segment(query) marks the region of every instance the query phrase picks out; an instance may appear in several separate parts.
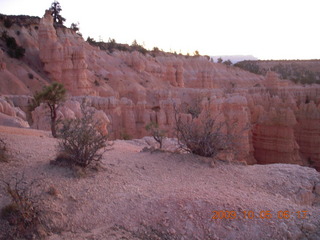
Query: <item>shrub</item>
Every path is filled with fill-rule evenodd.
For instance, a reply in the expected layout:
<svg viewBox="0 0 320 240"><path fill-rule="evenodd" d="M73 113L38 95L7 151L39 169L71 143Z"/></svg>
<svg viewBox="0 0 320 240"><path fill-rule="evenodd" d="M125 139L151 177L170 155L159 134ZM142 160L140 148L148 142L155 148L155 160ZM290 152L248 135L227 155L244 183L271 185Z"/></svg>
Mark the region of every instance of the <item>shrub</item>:
<svg viewBox="0 0 320 240"><path fill-rule="evenodd" d="M133 51L137 51L143 54L144 55L148 52L147 49L144 48L143 45L139 44L138 43L135 39L131 45L131 49L132 47Z"/></svg>
<svg viewBox="0 0 320 240"><path fill-rule="evenodd" d="M28 75L29 79L33 79L34 77L34 75L32 73L28 73Z"/></svg>
<svg viewBox="0 0 320 240"><path fill-rule="evenodd" d="M121 132L120 133L120 139L125 140L131 140L132 138L132 136L125 131Z"/></svg>
<svg viewBox="0 0 320 240"><path fill-rule="evenodd" d="M43 232L40 231L43 227L41 219L41 214L39 204L38 196L35 196L33 186L35 182L30 183L26 182L23 175L20 177L15 177L13 183L3 181L5 186L5 190L12 202L1 209L1 217L9 223L11 229L6 229L6 238L19 239L21 238L26 239L41 239Z"/></svg>
<svg viewBox="0 0 320 240"><path fill-rule="evenodd" d="M74 32L78 32L79 30L79 23L72 23L70 27Z"/></svg>
<svg viewBox="0 0 320 240"><path fill-rule="evenodd" d="M6 28L10 28L13 24L11 20L8 18L7 17L4 21L4 25Z"/></svg>
<svg viewBox="0 0 320 240"><path fill-rule="evenodd" d="M189 118L189 120L183 119L175 107L175 110L176 136L179 142L181 148L185 150L194 154L206 157L216 157L220 152L234 150L234 136L225 132L226 123L218 120L218 116L214 117L213 118L208 110L204 110L203 113L196 117Z"/></svg>
<svg viewBox="0 0 320 240"><path fill-rule="evenodd" d="M82 105L83 113L83 117L80 119L76 119L66 120L62 121L62 126L58 135L61 139L59 143L59 151L60 153L56 160L59 161L63 160L67 162L71 165L76 165L84 168L94 162L99 162L103 155L103 153L107 151L107 146L110 146L111 144L107 142L108 136L103 134L99 131L97 129L99 122L93 120L93 111L87 108L86 110Z"/></svg>
<svg viewBox="0 0 320 240"><path fill-rule="evenodd" d="M116 49L118 44L116 43L115 39L113 39L109 38L107 44L106 43L107 49L111 54L113 52L114 50L115 49Z"/></svg>
<svg viewBox="0 0 320 240"><path fill-rule="evenodd" d="M227 60L222 63L228 66L231 66L232 64L231 60L227 59L229 60Z"/></svg>
<svg viewBox="0 0 320 240"><path fill-rule="evenodd" d="M160 52L160 49L158 47L154 47L152 51L154 52L158 52L156 53Z"/></svg>
<svg viewBox="0 0 320 240"><path fill-rule="evenodd" d="M6 144L3 139L0 138L0 162L6 162L8 161L7 150Z"/></svg>
<svg viewBox="0 0 320 240"><path fill-rule="evenodd" d="M98 80L95 80L94 82L95 86L100 86L100 84Z"/></svg>
<svg viewBox="0 0 320 240"><path fill-rule="evenodd" d="M196 50L193 55L196 56L200 56L200 54L198 50Z"/></svg>
<svg viewBox="0 0 320 240"><path fill-rule="evenodd" d="M155 141L159 143L159 146L161 150L163 145L163 140L165 137L166 131L161 129L160 129L158 124L154 122L151 122L145 126L146 130L149 131L155 140Z"/></svg>

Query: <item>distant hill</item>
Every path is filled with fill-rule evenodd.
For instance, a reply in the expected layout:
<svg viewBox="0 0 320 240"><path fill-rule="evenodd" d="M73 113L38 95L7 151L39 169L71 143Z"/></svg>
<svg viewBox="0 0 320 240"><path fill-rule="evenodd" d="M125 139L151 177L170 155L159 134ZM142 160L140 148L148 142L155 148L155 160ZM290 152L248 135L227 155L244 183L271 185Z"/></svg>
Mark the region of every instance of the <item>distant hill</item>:
<svg viewBox="0 0 320 240"><path fill-rule="evenodd" d="M232 63L233 64L234 64L241 61L248 60L257 60L259 59L251 55L218 55L216 56L211 56L211 58L215 63L220 58L224 61L230 60Z"/></svg>
<svg viewBox="0 0 320 240"><path fill-rule="evenodd" d="M316 83L320 84L320 60L265 60L251 61L245 60L247 61L242 61L235 64L235 66L239 67L250 72L262 75L264 75L270 70L278 73L282 79L288 79L293 81L297 83L299 82L305 84L309 84Z"/></svg>

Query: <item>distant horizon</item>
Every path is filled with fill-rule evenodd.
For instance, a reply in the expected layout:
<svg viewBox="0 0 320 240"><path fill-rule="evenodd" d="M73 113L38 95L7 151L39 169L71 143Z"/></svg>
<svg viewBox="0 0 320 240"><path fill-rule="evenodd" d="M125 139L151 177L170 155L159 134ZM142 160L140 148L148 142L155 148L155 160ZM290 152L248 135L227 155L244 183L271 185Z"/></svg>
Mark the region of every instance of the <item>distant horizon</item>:
<svg viewBox="0 0 320 240"><path fill-rule="evenodd" d="M135 40L149 49L156 47L167 52L174 52L191 55L197 50L201 55L216 56L251 55L261 60L305 60L320 59L320 47L319 49L320 36L317 32L319 4L317 0L308 0L303 2L299 0L290 0L259 2L252 0L231 0L227 2L215 0L199 0L197 3L179 0L173 1L165 0L155 3L145 0L132 1L128 0L105 2L101 2L97 0L91 0L89 4L82 4L74 0L59 0L62 9L61 14L66 19L65 26L69 27L73 23L80 23L79 27L85 41L88 35L97 41L102 40L107 42L109 38L114 39L119 43L130 44ZM47 9L49 9L53 0L1 0L0 5L1 13L8 15L25 15L42 17Z"/></svg>
<svg viewBox="0 0 320 240"><path fill-rule="evenodd" d="M244 58L244 60L253 61L320 61L320 58L316 59L260 59L252 55L215 55L210 57L218 58L220 57L224 60L230 60L227 58ZM256 59L246 59L246 57L251 57Z"/></svg>

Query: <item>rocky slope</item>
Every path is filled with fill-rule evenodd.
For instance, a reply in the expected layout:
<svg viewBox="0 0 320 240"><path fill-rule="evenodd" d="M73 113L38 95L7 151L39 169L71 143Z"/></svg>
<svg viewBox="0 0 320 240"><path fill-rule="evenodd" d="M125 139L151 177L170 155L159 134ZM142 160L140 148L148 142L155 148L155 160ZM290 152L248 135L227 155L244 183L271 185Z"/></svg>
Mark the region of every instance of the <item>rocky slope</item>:
<svg viewBox="0 0 320 240"><path fill-rule="evenodd" d="M277 74L270 72L264 76L253 74L238 68L210 62L204 57L190 57L168 54L144 55L138 52L104 51L87 43L75 32L66 28L53 28L51 15L47 11L43 18L26 21L24 25L19 18L10 18L13 23L9 29L4 26L5 16L0 22L0 29L16 39L17 43L26 49L25 57L20 60L10 58L7 53L7 48L3 40L0 40L1 47L0 56L0 92L3 96L0 104L1 124L27 126L26 119L34 127L46 129L44 109L38 108L31 114L27 113L27 106L33 93L52 81L58 81L65 85L72 101L80 101L85 95L92 107L104 112L106 121L110 121L108 130L113 138L130 137L139 138L147 135L145 125L154 120L172 135L174 124L174 106L190 106L197 104L202 107L209 105L211 113L220 115L223 121L237 120L240 124L235 128L230 123L228 131L242 133L241 140L243 154L235 160L241 160L251 163L294 163L312 166L320 170L320 85L303 86L284 80L280 80ZM76 110L66 106L59 114L65 117L76 116Z"/></svg>

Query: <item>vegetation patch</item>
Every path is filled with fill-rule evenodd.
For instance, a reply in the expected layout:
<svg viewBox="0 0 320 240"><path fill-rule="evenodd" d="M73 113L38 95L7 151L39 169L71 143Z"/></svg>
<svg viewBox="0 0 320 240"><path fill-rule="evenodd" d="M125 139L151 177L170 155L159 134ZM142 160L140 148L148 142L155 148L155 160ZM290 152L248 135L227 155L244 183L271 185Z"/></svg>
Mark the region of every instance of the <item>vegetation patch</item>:
<svg viewBox="0 0 320 240"><path fill-rule="evenodd" d="M99 163L101 160L104 153L110 149L107 147L113 145L108 142L108 135L103 135L98 129L99 122L93 119L93 110L86 108L82 106L83 112L83 117L80 119L67 119L61 122L62 126L59 130L58 135L60 139L59 146L59 153L56 159L56 162L64 164L71 166L78 166L82 168L85 168L94 163Z"/></svg>
<svg viewBox="0 0 320 240"><path fill-rule="evenodd" d="M166 131L162 129L160 129L158 124L155 122L150 122L150 123L146 125L145 129L150 133L155 140L155 141L159 143L159 148L162 149L163 143L163 141L166 136Z"/></svg>
<svg viewBox="0 0 320 240"><path fill-rule="evenodd" d="M43 223L42 214L41 208L39 202L39 196L35 194L35 181L30 183L26 182L23 174L20 176L15 176L11 182L3 181L4 189L11 201L8 205L4 206L1 210L1 218L7 222L9 226L3 233L6 239L44 239L46 231Z"/></svg>
<svg viewBox="0 0 320 240"><path fill-rule="evenodd" d="M20 59L25 56L25 49L17 44L15 38L8 35L6 31L5 30L2 34L1 39L5 42L8 49L7 50L8 55L13 58Z"/></svg>
<svg viewBox="0 0 320 240"><path fill-rule="evenodd" d="M270 70L278 73L281 79L285 79L290 80L296 83L307 84L311 84L315 83L320 84L320 71L315 70L308 67L308 62L317 61L320 66L320 61L316 60L296 61L291 61L243 61L239 62L233 65L247 71L251 72L255 74L264 75ZM268 64L264 67L265 62Z"/></svg>
<svg viewBox="0 0 320 240"><path fill-rule="evenodd" d="M236 137L228 132L226 122L219 119L219 116L212 116L209 109L202 109L197 110L193 109L192 111L186 110L187 114L191 117L189 117L181 111L179 111L175 106L175 116L176 132L176 136L179 142L180 148L186 151L200 156L214 158L221 152L236 152ZM190 115L195 112L197 114Z"/></svg>

